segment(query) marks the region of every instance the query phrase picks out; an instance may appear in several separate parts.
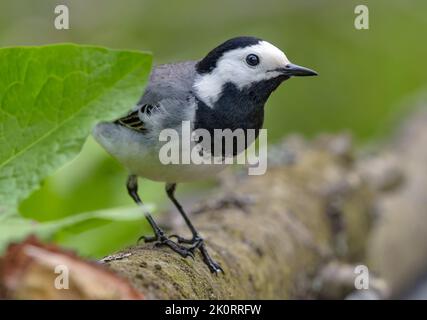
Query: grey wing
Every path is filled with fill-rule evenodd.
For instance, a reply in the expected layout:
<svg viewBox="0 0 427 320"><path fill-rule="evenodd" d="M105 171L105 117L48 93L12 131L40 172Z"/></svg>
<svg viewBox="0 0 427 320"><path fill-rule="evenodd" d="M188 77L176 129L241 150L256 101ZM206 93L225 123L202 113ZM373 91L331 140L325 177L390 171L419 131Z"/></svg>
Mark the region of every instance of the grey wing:
<svg viewBox="0 0 427 320"><path fill-rule="evenodd" d="M190 102L192 88L196 74L195 69L196 61L189 61L172 64L166 64L157 66L153 69L147 86L143 95L135 107L126 116L116 120L115 123L119 124L133 130L141 132L147 131L150 127L149 123L150 119L161 118L163 122L168 120L176 122L178 119L187 120L189 114L192 110L184 110L186 107L191 108L192 104ZM151 117L157 113L163 112L163 116L159 118L160 114Z"/></svg>
<svg viewBox="0 0 427 320"><path fill-rule="evenodd" d="M154 68L151 74L150 79L145 91L138 104L138 105L149 104L155 104L164 99L174 99L183 100L187 98L191 92L196 73L195 69L196 61L188 61L172 64L168 64L160 65Z"/></svg>

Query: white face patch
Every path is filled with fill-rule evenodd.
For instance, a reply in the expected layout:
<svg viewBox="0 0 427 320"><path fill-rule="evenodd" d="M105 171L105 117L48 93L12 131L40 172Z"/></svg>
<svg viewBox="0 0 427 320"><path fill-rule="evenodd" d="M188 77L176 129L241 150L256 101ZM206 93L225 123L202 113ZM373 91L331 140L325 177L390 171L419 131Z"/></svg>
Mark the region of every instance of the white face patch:
<svg viewBox="0 0 427 320"><path fill-rule="evenodd" d="M233 50L227 52L218 60L215 68L210 73L201 75L195 79L194 88L195 92L201 100L209 106L212 107L219 98L224 84L230 82L234 84L240 89L244 88L252 83L275 78L281 74L274 69L286 67L285 66L290 63L285 54L279 49L273 45L265 41L261 41L259 44ZM254 54L259 57L260 63L256 66L249 66L246 61L246 57L250 54Z"/></svg>

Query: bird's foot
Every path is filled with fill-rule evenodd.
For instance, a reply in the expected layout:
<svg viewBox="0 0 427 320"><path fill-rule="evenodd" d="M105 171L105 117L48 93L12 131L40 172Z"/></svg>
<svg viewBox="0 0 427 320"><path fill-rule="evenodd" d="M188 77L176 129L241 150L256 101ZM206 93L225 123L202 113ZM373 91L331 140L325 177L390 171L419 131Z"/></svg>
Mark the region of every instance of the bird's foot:
<svg viewBox="0 0 427 320"><path fill-rule="evenodd" d="M202 241L199 247L198 247L201 252L203 259L205 263L208 267L212 273L217 274L222 273L224 272L220 265L214 260L211 258L209 254L203 241Z"/></svg>
<svg viewBox="0 0 427 320"><path fill-rule="evenodd" d="M203 243L203 239L200 236L196 235L194 236L190 239L182 237L176 234L174 234L169 237L170 238L175 238L179 244L180 243L189 244L193 246L197 246Z"/></svg>
<svg viewBox="0 0 427 320"><path fill-rule="evenodd" d="M143 236L137 241L143 240L147 243L154 242L156 246L160 246L165 245L167 246L180 255L185 258L189 256L194 259L194 250L199 249L202 255L203 260L208 267L211 272L217 274L223 272L223 270L219 264L211 258L206 248L204 241L204 239L197 235L192 237L191 239L188 239L175 234L168 237L163 234L151 236ZM189 247L180 244L189 244ZM170 239L175 238L177 242Z"/></svg>
<svg viewBox="0 0 427 320"><path fill-rule="evenodd" d="M198 235L193 236L191 239L184 238L178 235L175 234L170 236L170 238L176 238L178 243L183 243L192 245L189 247L193 250L198 248L200 251L202 255L204 261L212 273L219 274L217 273L223 272L223 270L218 263L213 260L210 256L206 248L204 241L205 240Z"/></svg>
<svg viewBox="0 0 427 320"><path fill-rule="evenodd" d="M194 258L194 250L195 248L183 246L173 241L169 238L163 234L158 234L160 235L150 236L143 236L138 239L138 243L142 240L147 243L154 242L155 247L156 246L167 246L180 255L185 258L190 256L193 260Z"/></svg>

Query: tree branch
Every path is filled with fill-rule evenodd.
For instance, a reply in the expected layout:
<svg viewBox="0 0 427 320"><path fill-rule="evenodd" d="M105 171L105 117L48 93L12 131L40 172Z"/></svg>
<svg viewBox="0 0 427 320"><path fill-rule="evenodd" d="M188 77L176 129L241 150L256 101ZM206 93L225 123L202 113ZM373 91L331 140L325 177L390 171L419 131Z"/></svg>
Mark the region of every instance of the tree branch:
<svg viewBox="0 0 427 320"><path fill-rule="evenodd" d="M245 176L228 172L223 177L224 184L213 193L217 199L208 203L191 218L201 232L213 257L221 264L226 273L218 275L211 274L198 254L195 260L182 258L167 248L157 248L150 244L129 248L103 260L111 269L128 279L133 286L147 298L164 299L254 299L308 298L315 294L312 283L317 272L322 265L337 258L350 261L363 259L372 208L372 194L353 164L349 141L346 136L324 137L309 145L297 138L288 140L285 144L274 149L270 154L275 163L264 176ZM179 226L172 231L181 234L188 231Z"/></svg>

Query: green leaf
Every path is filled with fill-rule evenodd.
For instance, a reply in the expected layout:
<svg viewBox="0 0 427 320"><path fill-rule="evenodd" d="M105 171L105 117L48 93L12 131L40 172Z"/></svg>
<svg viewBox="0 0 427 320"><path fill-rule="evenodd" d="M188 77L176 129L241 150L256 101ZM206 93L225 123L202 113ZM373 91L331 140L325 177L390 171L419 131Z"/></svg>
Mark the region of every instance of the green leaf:
<svg viewBox="0 0 427 320"><path fill-rule="evenodd" d="M23 240L27 236L31 234L35 235L44 240L52 239L56 234L69 228L87 229L91 228L95 225L99 225L102 223L116 221L143 221L144 217L143 211L141 207L134 207L130 208L117 208L105 210L101 210L78 214L62 219L49 222L40 223L32 220L18 217L11 217L4 219L0 225L0 254L9 243ZM147 210L152 210L152 206L147 206Z"/></svg>
<svg viewBox="0 0 427 320"><path fill-rule="evenodd" d="M62 44L52 46L4 48L0 50L0 216L16 212L18 203L38 187L40 181L77 155L95 123L104 120L110 120L123 114L133 106L141 95L151 67L151 55L147 53L111 50L97 47Z"/></svg>

